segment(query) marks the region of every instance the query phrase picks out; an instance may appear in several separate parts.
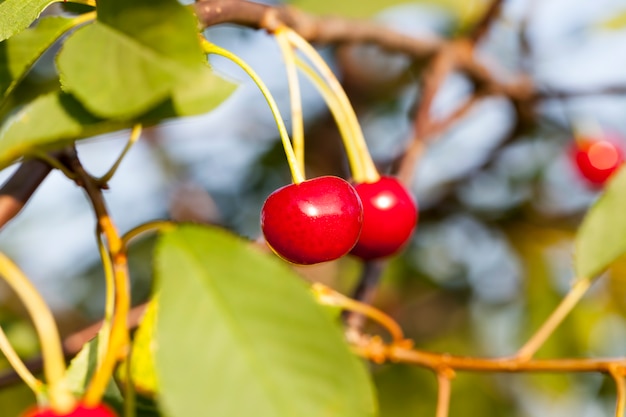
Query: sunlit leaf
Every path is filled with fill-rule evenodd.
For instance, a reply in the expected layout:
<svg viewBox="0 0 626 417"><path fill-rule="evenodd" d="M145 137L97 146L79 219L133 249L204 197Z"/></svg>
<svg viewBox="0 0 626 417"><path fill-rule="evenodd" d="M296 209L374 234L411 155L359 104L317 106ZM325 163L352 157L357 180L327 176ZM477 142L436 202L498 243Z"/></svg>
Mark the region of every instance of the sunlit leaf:
<svg viewBox="0 0 626 417"><path fill-rule="evenodd" d="M157 391L158 384L157 383L154 365L154 353L156 346L154 338L155 328L156 308L156 302L152 301L148 305L140 324L134 335L131 353L130 372L132 382L135 390L142 394L149 396L153 396ZM124 383L128 383L128 378L126 368L126 364L120 368L120 376Z"/></svg>
<svg viewBox="0 0 626 417"><path fill-rule="evenodd" d="M332 416L343 417L375 415L375 404L369 379L362 364L350 351L339 328L314 300L307 286L281 261L252 247L249 243L217 228L183 226L162 236L157 246L156 271L159 285L156 364L161 390L159 397L166 414L171 417L186 417L195 415L268 417L273 416Z"/></svg>
<svg viewBox="0 0 626 417"><path fill-rule="evenodd" d="M60 92L56 92L41 96L24 107L5 122L0 131L0 167L4 167L22 156L30 154L37 150L46 150L62 146L77 139L97 134L120 129L128 126L123 124L99 119L88 113L72 96Z"/></svg>
<svg viewBox="0 0 626 417"><path fill-rule="evenodd" d="M64 33L68 30L73 27L73 19L62 17L48 17L41 20L36 27L25 30L11 38L0 43L0 94L6 97L13 89L40 56Z"/></svg>
<svg viewBox="0 0 626 417"><path fill-rule="evenodd" d="M58 57L58 64L64 88L78 98L91 113L104 118L130 119L146 112L171 96L190 93L190 81L194 84L194 101L186 100L186 104L192 104L191 110L187 107L177 108L179 112L188 114L208 111L217 105L233 90L233 86L213 73L207 66L198 42L197 23L190 11L175 0L103 0L98 2L98 21L78 30L67 39ZM178 105L176 97L173 104Z"/></svg>
<svg viewBox="0 0 626 417"><path fill-rule="evenodd" d="M25 29L34 21L47 6L54 2L53 0L4 0L0 2L0 41L4 40Z"/></svg>
<svg viewBox="0 0 626 417"><path fill-rule="evenodd" d="M626 169L620 169L608 183L604 192L597 201L589 210L578 231L576 238L576 248L575 265L576 273L579 278L592 277L600 273L619 257L626 252Z"/></svg>

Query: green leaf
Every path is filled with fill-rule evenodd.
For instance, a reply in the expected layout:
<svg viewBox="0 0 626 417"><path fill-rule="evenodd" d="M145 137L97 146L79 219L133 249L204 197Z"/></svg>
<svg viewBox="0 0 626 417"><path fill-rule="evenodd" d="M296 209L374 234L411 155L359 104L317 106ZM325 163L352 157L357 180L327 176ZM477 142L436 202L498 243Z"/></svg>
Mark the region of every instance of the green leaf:
<svg viewBox="0 0 626 417"><path fill-rule="evenodd" d="M8 95L40 56L63 34L74 26L74 19L59 17L49 17L41 19L36 27L24 31L11 38L0 43L0 93L4 98Z"/></svg>
<svg viewBox="0 0 626 417"><path fill-rule="evenodd" d="M577 232L575 244L576 248L575 269L578 278L591 278L602 272L614 261L626 252L626 169L621 168L612 178L607 185L604 192L597 201L589 210Z"/></svg>
<svg viewBox="0 0 626 417"><path fill-rule="evenodd" d="M0 168L3 168L22 156L32 154L37 151L43 151L60 147L81 138L121 129L130 125L99 119L90 114L70 95L60 92L55 92L41 96L25 106L7 120L0 130Z"/></svg>
<svg viewBox="0 0 626 417"><path fill-rule="evenodd" d="M246 417L286 416L311 417L325 416L358 417L375 415L376 406L370 381L363 365L350 351L339 328L314 300L307 286L285 263L252 247L249 243L217 228L194 226L182 226L163 235L157 244L156 271L159 287L158 300L156 368L161 386L159 398L166 414L171 417L186 417L196 415Z"/></svg>
<svg viewBox="0 0 626 417"><path fill-rule="evenodd" d="M198 41L197 22L189 10L174 0L103 0L98 2L98 21L79 29L67 39L58 57L58 64L64 88L78 98L93 114L105 118L130 119L146 112L172 96L188 95L190 80L194 80L195 96L191 108L182 105L176 108L181 114L194 114L210 110L233 91L233 86L213 73L208 67Z"/></svg>
<svg viewBox="0 0 626 417"><path fill-rule="evenodd" d="M81 350L72 360L66 373L66 382L68 387L75 395L80 396L84 393L91 380L91 378L97 366L98 337L95 338L85 344ZM111 378L106 388L104 396L107 401L116 404L121 404L123 400L121 393Z"/></svg>
<svg viewBox="0 0 626 417"><path fill-rule="evenodd" d="M46 7L54 2L54 0L4 0L0 2L0 42L29 27L30 24L35 21L40 14Z"/></svg>

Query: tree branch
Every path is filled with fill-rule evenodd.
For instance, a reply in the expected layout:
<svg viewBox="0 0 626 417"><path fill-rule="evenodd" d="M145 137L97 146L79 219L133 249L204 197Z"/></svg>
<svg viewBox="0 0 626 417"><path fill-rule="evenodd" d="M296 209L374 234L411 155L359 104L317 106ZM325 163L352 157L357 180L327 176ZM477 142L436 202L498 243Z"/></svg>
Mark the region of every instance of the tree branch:
<svg viewBox="0 0 626 417"><path fill-rule="evenodd" d="M4 183L0 189L0 228L4 226L22 210L35 191L53 169L47 164L39 160L28 160L23 162L16 172Z"/></svg>

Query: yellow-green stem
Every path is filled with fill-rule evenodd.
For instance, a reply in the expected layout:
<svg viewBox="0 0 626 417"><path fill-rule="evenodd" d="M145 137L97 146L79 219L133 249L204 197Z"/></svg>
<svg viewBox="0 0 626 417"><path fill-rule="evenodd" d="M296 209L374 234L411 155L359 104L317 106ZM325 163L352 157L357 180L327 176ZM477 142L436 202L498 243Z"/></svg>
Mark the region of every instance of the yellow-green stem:
<svg viewBox="0 0 626 417"><path fill-rule="evenodd" d="M526 343L523 347L519 349L515 357L522 361L531 359L576 305L584 295L593 282L593 278L582 278L577 280L571 289L561 302L544 323Z"/></svg>
<svg viewBox="0 0 626 417"><path fill-rule="evenodd" d="M231 60L243 69L253 80L265 98L272 112L275 121L277 125L286 156L290 169L294 184L299 184L305 180L303 172L299 169L298 162L293 149L283 120L277 105L269 90L260 78L248 64L236 55L216 45L209 42L205 39L201 37L201 44L205 53L219 55Z"/></svg>
<svg viewBox="0 0 626 417"><path fill-rule="evenodd" d="M353 136L351 126L337 98L324 81L307 63L296 57L296 63L299 69L304 73L321 95L326 103L334 119L339 131L345 147L347 156L350 163L352 174L354 178L364 178L365 175L361 161L354 143L350 138Z"/></svg>
<svg viewBox="0 0 626 417"><path fill-rule="evenodd" d="M384 327L392 337L395 343L402 343L405 339L401 327L391 317L379 310L367 304L355 300L345 296L320 283L313 283L312 289L318 301L322 304L340 307L343 309L360 313L375 321Z"/></svg>
<svg viewBox="0 0 626 417"><path fill-rule="evenodd" d="M129 344L129 337L127 325L127 318L130 307L130 293L126 255L120 238L115 227L108 216L100 215L98 220L100 229L107 239L108 249L112 260L115 295L114 312L111 322L110 336L107 350L100 365L95 372L84 396L84 403L88 406L95 406L100 402L118 360L126 356Z"/></svg>
<svg viewBox="0 0 626 417"><path fill-rule="evenodd" d="M134 143L138 140L141 134L142 130L142 124L137 124L133 126L131 132L130 137L121 153L115 162L111 167L104 175L97 179L98 182L102 184L106 184L113 176L127 153L132 147Z"/></svg>
<svg viewBox="0 0 626 417"><path fill-rule="evenodd" d="M4 355L9 363L16 373L33 392L38 396L44 387L42 382L34 376L26 366L14 349L1 326L0 327L0 350Z"/></svg>
<svg viewBox="0 0 626 417"><path fill-rule="evenodd" d="M32 320L39 338L41 346L45 378L48 385L48 390L50 397L50 402L53 410L63 412L71 410L75 404L75 400L64 382L65 370L65 362L60 338L54 317L42 297L24 274L6 255L0 253L0 274L23 302Z"/></svg>
<svg viewBox="0 0 626 417"><path fill-rule="evenodd" d="M610 373L616 385L616 404L615 417L623 417L626 410L626 382L624 378L624 369L620 367L615 367L610 370Z"/></svg>
<svg viewBox="0 0 626 417"><path fill-rule="evenodd" d="M357 118L346 94L341 85L331 70L315 49L303 38L294 31L286 27L285 34L292 45L303 53L311 62L324 79L338 100L346 117L350 124L353 135L351 138L355 147L355 152L358 156L363 169L363 178L354 178L356 182L376 182L380 177L370 154Z"/></svg>
<svg viewBox="0 0 626 417"><path fill-rule="evenodd" d="M99 251L101 258L105 279L105 309L103 322L98 334L97 366L101 366L108 348L110 331L114 313L115 303L115 280L113 271L113 267L110 256L103 242L101 234L97 230L96 235Z"/></svg>
<svg viewBox="0 0 626 417"><path fill-rule="evenodd" d="M122 240L122 244L126 249L129 243L134 239L146 233L153 232L170 230L175 227L175 223L170 221L164 220L157 220L149 222L140 225L130 230L123 235L121 239Z"/></svg>
<svg viewBox="0 0 626 417"><path fill-rule="evenodd" d="M295 54L289 42L284 35L282 26L274 32L277 41L284 59L290 95L291 120L292 132L292 141L295 156L298 162L301 172L305 173L304 154L304 135L303 114L301 97L299 81L295 61Z"/></svg>

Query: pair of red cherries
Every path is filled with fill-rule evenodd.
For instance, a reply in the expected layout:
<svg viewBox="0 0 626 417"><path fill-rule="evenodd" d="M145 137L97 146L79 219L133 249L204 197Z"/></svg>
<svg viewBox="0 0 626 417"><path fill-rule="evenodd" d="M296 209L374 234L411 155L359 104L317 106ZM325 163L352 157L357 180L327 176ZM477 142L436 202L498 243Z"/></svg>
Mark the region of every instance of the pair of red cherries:
<svg viewBox="0 0 626 417"><path fill-rule="evenodd" d="M407 242L415 227L418 215L416 203L402 184L395 177L383 176L374 182L353 185L341 178L333 176L322 176L295 184L288 185L275 191L267 198L261 212L261 227L268 245L282 258L296 264L313 264L337 259L349 253L365 260L377 259L394 254Z"/></svg>

